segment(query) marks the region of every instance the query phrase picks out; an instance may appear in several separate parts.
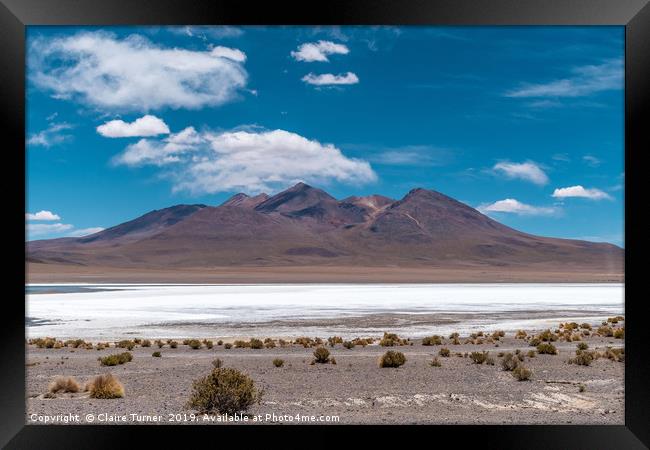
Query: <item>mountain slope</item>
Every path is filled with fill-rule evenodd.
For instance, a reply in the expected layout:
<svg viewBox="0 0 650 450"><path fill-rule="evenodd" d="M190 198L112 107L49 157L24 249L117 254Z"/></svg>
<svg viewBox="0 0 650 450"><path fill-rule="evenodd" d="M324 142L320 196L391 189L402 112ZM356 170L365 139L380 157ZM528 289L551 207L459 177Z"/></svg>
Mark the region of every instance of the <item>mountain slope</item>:
<svg viewBox="0 0 650 450"><path fill-rule="evenodd" d="M601 271L608 273L623 273L623 250L615 245L535 236L512 229L482 214L475 209L436 191L415 188L397 202L384 196L350 197L339 201L325 191L300 183L273 196L237 194L219 206L181 205L152 213L85 238L70 238L28 243L28 260L46 263L152 268L204 268L230 266L298 266L302 265L412 267L466 267L479 269L483 267L534 267L540 270Z"/></svg>

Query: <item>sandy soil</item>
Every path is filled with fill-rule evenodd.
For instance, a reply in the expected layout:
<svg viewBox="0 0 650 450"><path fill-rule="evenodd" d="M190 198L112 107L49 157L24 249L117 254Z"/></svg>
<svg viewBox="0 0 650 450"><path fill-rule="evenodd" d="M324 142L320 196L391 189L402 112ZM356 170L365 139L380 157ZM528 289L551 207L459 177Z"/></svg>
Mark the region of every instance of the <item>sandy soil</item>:
<svg viewBox="0 0 650 450"><path fill-rule="evenodd" d="M101 423L98 415L125 416L127 423L140 423L159 415L161 423L211 423L200 415L192 422L193 411L184 406L190 395L192 381L210 372L212 359L221 358L225 366L239 369L249 374L264 391L262 402L250 410L249 423L256 423L253 415L262 415L262 423L273 422L272 413L286 423L301 423L294 416L339 416L338 423L401 424L421 423L432 424L624 424L624 364L603 358L594 361L591 366L578 366L567 362L574 354L577 343L555 342L560 354L525 358L524 364L534 372L531 381L516 381L510 373L502 370L497 353L519 348L526 354L531 348L524 342L507 335L498 345L452 345L446 338L443 345L452 351L451 358L438 357L443 367L430 367L429 362L442 346L423 346L419 340L412 345L393 348L406 354L407 363L399 368L378 368L378 357L389 349L375 345L345 349L339 344L334 348L328 347L338 364L310 364L313 350L297 346L269 349L226 349L222 346L194 350L180 344L178 349L163 347L160 359L150 356L157 348L135 348L133 361L120 366L100 367L97 357L117 352L114 348L102 350L40 349L33 346L27 348L27 422L61 414L79 414L79 423L87 423L86 414L94 414L95 423ZM85 394L60 394L55 398L44 398L48 383L57 375L73 376L82 384L96 375L108 372L115 374L125 386L125 398L112 400L92 400ZM468 358L454 354L488 349L496 361L495 365L476 365ZM586 341L591 349L622 346L622 340L589 336ZM285 366L277 369L272 363L273 358L284 358ZM139 414L141 422L128 414ZM579 385L584 385L584 392L579 392Z"/></svg>
<svg viewBox="0 0 650 450"><path fill-rule="evenodd" d="M216 267L212 269L141 269L29 263L26 267L28 283L228 283L433 283L488 282L492 283L505 282L588 282L600 283L623 282L625 276L621 273L600 273L584 271L573 271L566 268L559 270L551 265L530 266L523 268L506 267L502 268L478 266L474 267L444 268L420 267L361 267L309 266L283 267Z"/></svg>

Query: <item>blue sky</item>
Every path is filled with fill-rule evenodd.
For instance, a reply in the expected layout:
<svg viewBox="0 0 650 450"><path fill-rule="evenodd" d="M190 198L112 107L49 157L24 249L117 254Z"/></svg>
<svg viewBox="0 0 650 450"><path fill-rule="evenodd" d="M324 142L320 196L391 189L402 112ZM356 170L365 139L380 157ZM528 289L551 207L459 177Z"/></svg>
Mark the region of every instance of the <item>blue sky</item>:
<svg viewBox="0 0 650 450"><path fill-rule="evenodd" d="M623 246L624 152L624 102L623 87L624 28L618 27L29 27L27 34L27 227L29 239L82 235L129 220L151 210L182 203L217 205L236 192L273 194L302 180L340 197L378 193L399 199L415 186L434 189L462 201L514 228L540 235L611 242Z"/></svg>

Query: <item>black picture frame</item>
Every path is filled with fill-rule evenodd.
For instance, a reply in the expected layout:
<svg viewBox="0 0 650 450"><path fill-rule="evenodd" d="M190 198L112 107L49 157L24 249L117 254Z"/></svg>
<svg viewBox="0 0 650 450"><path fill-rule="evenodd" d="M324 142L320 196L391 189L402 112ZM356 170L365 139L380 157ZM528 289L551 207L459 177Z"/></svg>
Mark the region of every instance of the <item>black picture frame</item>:
<svg viewBox="0 0 650 450"><path fill-rule="evenodd" d="M644 341L647 296L641 284L647 233L641 222L645 206L642 191L646 154L650 149L648 110L650 105L650 0L465 0L395 1L381 0L329 1L325 3L286 1L252 2L241 0L0 0L0 123L5 170L2 177L4 200L10 204L10 218L5 220L5 243L11 242L8 251L11 257L5 264L6 285L1 333L2 369L0 373L0 445L7 448L113 448L131 444L131 435L141 432L151 448L159 443L168 446L177 438L186 445L197 437L225 445L227 437L238 439L232 445L248 446L249 438L264 434L266 444L300 445L345 443L337 433L362 434L365 445L405 445L399 433L421 432L422 443L442 443L447 436L456 445L474 444L489 448L565 449L644 448L650 445L649 346ZM290 433L281 440L277 440L286 427L181 427L39 426L25 424L25 311L20 299L25 293L24 241L18 238L24 231L25 191L25 26L30 25L173 25L252 24L350 25L354 24L435 25L625 25L625 163L626 311L625 426L406 426L388 432L374 427L329 427L325 435L309 426L289 427ZM310 441L298 441L298 434L305 431Z"/></svg>

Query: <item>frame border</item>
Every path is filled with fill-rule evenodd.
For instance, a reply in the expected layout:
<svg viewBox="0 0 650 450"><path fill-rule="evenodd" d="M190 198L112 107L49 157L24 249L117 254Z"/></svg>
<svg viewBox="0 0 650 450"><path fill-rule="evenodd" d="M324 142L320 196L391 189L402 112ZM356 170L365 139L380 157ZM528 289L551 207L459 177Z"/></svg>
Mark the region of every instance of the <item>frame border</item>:
<svg viewBox="0 0 650 450"><path fill-rule="evenodd" d="M25 191L25 27L29 25L175 25L229 24L234 25L378 25L619 25L625 26L625 167L625 228L626 242L633 242L635 247L626 246L626 315L625 410L625 426L529 425L505 426L402 426L394 431L421 432L423 438L442 435L455 436L463 443L473 443L502 448L647 448L650 444L650 412L646 405L650 403L647 384L650 379L649 351L643 335L644 297L632 293L642 289L640 272L647 240L640 226L633 226L641 221L641 183L646 151L650 149L650 134L647 129L650 100L650 0L412 0L399 3L389 0L333 0L317 9L315 5L293 0L254 3L242 0L156 0L0 0L0 126L4 133L4 149L11 154L12 170L2 178L4 192L13 194L18 186L22 186L22 199L16 194L12 198L8 235L19 236L24 233ZM11 254L16 263L5 266L11 282L4 304L12 309L0 328L4 371L0 372L0 410L4 413L0 421L0 446L7 448L70 448L73 441L75 447L107 448L131 442L127 436L142 432L152 445L157 440L168 445L176 439L187 446L189 436L175 427L43 426L25 424L25 401L24 306L17 302L25 293L24 241L12 240ZM385 435L375 426L335 426L336 430L349 434L364 430L367 444L385 444ZM246 427L226 427L218 431L246 443L251 436ZM214 439L213 427L192 428L192 437ZM268 444L272 443L283 427L262 426ZM311 424L297 429L313 436Z"/></svg>

